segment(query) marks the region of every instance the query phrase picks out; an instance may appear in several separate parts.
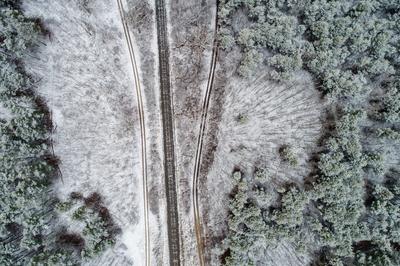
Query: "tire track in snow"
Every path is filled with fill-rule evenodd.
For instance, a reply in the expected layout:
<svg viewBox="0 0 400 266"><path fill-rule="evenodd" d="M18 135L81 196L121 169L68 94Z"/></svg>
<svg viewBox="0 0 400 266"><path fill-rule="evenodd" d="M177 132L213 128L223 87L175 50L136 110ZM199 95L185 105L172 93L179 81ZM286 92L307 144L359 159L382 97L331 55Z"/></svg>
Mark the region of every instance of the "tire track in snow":
<svg viewBox="0 0 400 266"><path fill-rule="evenodd" d="M218 28L218 1L217 0L216 8L215 23L214 34L214 38L211 63L210 70L208 78L206 92L203 101L201 120L198 138L197 143L195 161L193 177L192 193L193 197L193 205L195 229L197 248L200 266L204 266L205 265L203 237L202 232L200 213L199 200L199 194L198 189L199 177L201 162L202 149L205 130L210 98L211 93L214 83L215 70L217 61L218 51L218 44L217 40Z"/></svg>
<svg viewBox="0 0 400 266"><path fill-rule="evenodd" d="M132 69L135 82L135 89L137 97L139 118L140 122L141 138L141 154L142 170L143 182L144 214L145 236L145 265L150 266L150 243L149 220L149 203L148 198L147 175L147 163L146 140L145 120L144 113L144 108L138 70L134 51L132 39L129 30L128 25L125 18L122 0L117 0L120 15L129 52Z"/></svg>

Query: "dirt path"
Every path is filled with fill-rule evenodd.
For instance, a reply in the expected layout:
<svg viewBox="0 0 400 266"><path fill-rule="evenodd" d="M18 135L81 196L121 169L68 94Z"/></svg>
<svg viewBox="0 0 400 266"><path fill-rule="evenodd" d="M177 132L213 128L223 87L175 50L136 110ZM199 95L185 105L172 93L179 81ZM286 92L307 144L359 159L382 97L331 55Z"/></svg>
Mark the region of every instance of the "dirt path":
<svg viewBox="0 0 400 266"><path fill-rule="evenodd" d="M142 174L143 180L144 214L145 236L145 265L150 266L150 243L149 220L149 203L148 196L147 173L147 168L146 135L144 109L144 108L138 70L135 57L132 40L126 19L125 20L123 5L121 0L117 0L125 37L127 42L133 74L135 82L135 89L137 97L138 107L138 111L140 123L141 137L141 152Z"/></svg>
<svg viewBox="0 0 400 266"><path fill-rule="evenodd" d="M214 34L214 39L211 64L207 84L206 92L203 101L200 128L197 143L195 161L193 177L192 196L193 194L193 207L194 215L195 231L197 244L197 248L200 266L205 266L204 257L204 248L200 215L199 200L198 186L199 180L198 180L200 171L202 150L206 124L207 116L209 105L211 92L214 84L215 69L216 67L218 51L217 36L217 25L218 27L217 16L219 14L216 14Z"/></svg>

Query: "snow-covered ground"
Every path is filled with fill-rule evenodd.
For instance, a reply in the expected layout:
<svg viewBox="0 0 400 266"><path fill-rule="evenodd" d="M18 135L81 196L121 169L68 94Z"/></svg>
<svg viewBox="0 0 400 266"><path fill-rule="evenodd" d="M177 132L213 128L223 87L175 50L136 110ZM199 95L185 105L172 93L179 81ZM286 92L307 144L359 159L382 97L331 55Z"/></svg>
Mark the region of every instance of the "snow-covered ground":
<svg viewBox="0 0 400 266"><path fill-rule="evenodd" d="M163 166L161 112L160 105L159 71L158 66L158 49L155 18L155 1L149 0L125 0L124 4L130 31L131 31L134 43L135 54L139 70L139 76L143 92L143 99L145 107L145 117L147 141L148 184L150 212L150 235L151 233L150 246L152 251L151 256L151 265L168 265L169 259L168 235L166 217L167 207L166 209L165 183Z"/></svg>
<svg viewBox="0 0 400 266"><path fill-rule="evenodd" d="M141 174L140 135L135 88L128 51L116 0L63 1L43 0L24 0L24 8L28 15L42 18L44 25L50 32L49 41L39 48L36 57L28 57L26 68L37 80L37 91L47 100L56 128L53 136L55 153L61 160L62 179L55 183L60 198L66 198L71 191L80 191L86 195L95 191L101 194L115 221L122 231L114 248L108 250L100 257L86 264L91 265L144 265L143 180ZM219 242L212 239L222 237L226 229L227 201L231 188L231 172L237 166L249 175L255 166L266 167L279 183L288 180L299 182L309 173L308 155L314 150L321 128L320 116L323 104L309 77L302 72L287 85L271 83L260 72L255 79L245 81L230 77L237 59L224 58L221 62L216 85L213 92L204 151L205 155L200 182L202 216L208 244ZM192 206L192 178L201 107L209 71L213 36L216 2L211 0L192 1L166 1L169 17L171 80L174 106L176 161L179 211L181 230L182 264L187 265L198 265ZM147 142L151 265L169 265L162 146L162 133L159 100L158 59L154 0L124 0L124 4L132 34L144 99ZM270 265L301 265L308 260L298 256L291 247L284 244L265 255ZM299 166L291 167L281 162L278 152L280 145L292 145L299 159ZM241 123L236 120L239 113L247 118ZM206 253L211 256L211 246L207 246ZM213 256L212 265L219 264ZM144 10L145 18L138 13ZM211 159L205 158L212 152Z"/></svg>
<svg viewBox="0 0 400 266"><path fill-rule="evenodd" d="M195 159L197 139L199 133L202 103L206 89L209 70L211 66L211 57L214 34L216 0L203 0L171 1L167 3L169 22L171 83L174 105L176 176L178 195L178 206L180 218L181 252L182 264L187 265L199 265L194 227L194 219L192 206L193 198L192 192L194 159Z"/></svg>
<svg viewBox="0 0 400 266"><path fill-rule="evenodd" d="M211 145L214 150L212 159L208 162L209 166L205 183L201 190L202 211L206 224L209 249L207 250L213 265L218 264L215 256L210 245L218 244L226 233L227 225L227 210L229 194L232 189L232 172L236 169L243 171L247 176L252 174L256 167L263 167L269 172L276 182L273 186L284 181L302 182L304 177L308 175L310 170L309 155L315 148L321 132L321 111L324 104L309 77L304 73L300 73L287 84L279 84L269 81L261 70L254 78L246 81L231 77L222 90L224 95L222 102L217 102L218 106L210 108L221 112L218 121L209 120L208 124L209 130L217 130L207 133L215 136L211 143L209 138L205 145ZM307 257L301 257L289 246L284 244L264 255L266 265L306 265ZM293 167L282 161L279 155L279 148L283 145L289 145L293 147L299 161L299 166ZM239 114L245 118L238 122Z"/></svg>
<svg viewBox="0 0 400 266"><path fill-rule="evenodd" d="M28 58L26 68L37 80L37 92L44 97L53 115L55 130L53 137L55 154L61 159L62 180L56 181L56 189L60 198L66 198L71 191L80 191L86 195L92 192L99 192L103 197L104 203L109 209L115 222L122 230L115 247L106 251L101 257L86 263L90 265L144 265L144 238L142 180L141 176L139 127L133 77L126 43L116 1L103 0L81 1L25 0L23 7L28 15L41 18L50 35L48 40L39 49L34 58Z"/></svg>

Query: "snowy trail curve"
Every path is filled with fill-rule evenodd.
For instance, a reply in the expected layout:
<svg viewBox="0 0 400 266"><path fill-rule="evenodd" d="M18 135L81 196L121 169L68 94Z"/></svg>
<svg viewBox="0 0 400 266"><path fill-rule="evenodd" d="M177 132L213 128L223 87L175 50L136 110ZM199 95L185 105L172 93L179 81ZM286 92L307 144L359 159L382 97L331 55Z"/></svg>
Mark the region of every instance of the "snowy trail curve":
<svg viewBox="0 0 400 266"><path fill-rule="evenodd" d="M143 182L144 214L145 236L145 265L150 266L150 243L149 220L149 201L148 197L147 174L147 163L146 140L145 119L144 112L144 108L138 70L134 51L132 39L129 30L128 25L125 18L122 0L117 0L120 15L123 26L124 32L128 47L132 69L135 82L135 89L137 97L138 107L138 111L140 123L141 137L141 154L142 172Z"/></svg>
<svg viewBox="0 0 400 266"><path fill-rule="evenodd" d="M194 218L197 247L199 262L201 266L205 266L204 257L204 248L202 231L200 214L199 199L198 187L201 162L202 149L205 130L208 110L209 106L210 98L211 93L214 83L215 70L217 61L218 49L217 37L218 31L218 22L217 18L218 14L218 8L215 9L217 13L215 18L214 39L212 53L212 57L209 75L208 78L206 92L203 101L200 128L197 143L195 161L193 177L192 196L193 194L193 204Z"/></svg>

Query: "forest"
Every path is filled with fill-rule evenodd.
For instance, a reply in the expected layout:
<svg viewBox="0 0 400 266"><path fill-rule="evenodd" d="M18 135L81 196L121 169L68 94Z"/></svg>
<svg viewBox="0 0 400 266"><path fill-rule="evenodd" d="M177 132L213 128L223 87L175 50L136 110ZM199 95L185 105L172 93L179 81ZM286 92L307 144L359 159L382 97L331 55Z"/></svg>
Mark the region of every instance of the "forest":
<svg viewBox="0 0 400 266"><path fill-rule="evenodd" d="M50 112L42 98L35 93L35 79L27 74L24 68L24 58L34 55L36 48L46 42L46 31L38 19L26 17L21 10L19 1L0 0L0 106L3 114L0 120L0 182L1 186L0 209L0 265L54 265L58 263L65 265L76 265L88 258L92 257L113 245L115 236L118 232L106 207L102 204L100 195L94 192L86 198L79 193L73 193L68 201L64 202L57 198L52 185L55 179L60 178L58 167L58 157L53 153L51 134L53 129ZM82 232L70 232L67 225L73 221L82 223Z"/></svg>
<svg viewBox="0 0 400 266"><path fill-rule="evenodd" d="M166 12L178 21L169 20L171 59L171 87L178 87L173 108L179 135L188 139L180 148L190 154L190 144L197 139L191 132L198 129L195 118L202 109L190 109L202 94L200 76L190 74L192 69L202 69L207 62L205 53L212 51L212 63L216 46L225 55L240 56L237 68L228 60L219 60L210 71L210 82L216 80L209 112L212 144L205 142L204 153L217 154L223 143L220 135L225 134L227 153L243 161L245 152L263 163L250 166L252 173L238 167L224 171L216 171L218 179L224 172L231 182L210 183L217 189L200 194L210 205L225 196L230 204L207 207L200 199L201 221L195 229L215 225L215 235L199 231L200 246L204 241L205 261L216 252L221 265L269 265L264 260L268 251L287 244L298 255L310 258L311 265L370 265L395 266L400 264L400 0L221 0L208 3L210 11L217 2L217 45L206 46L213 25L207 25L209 14L194 14L196 9L184 5L186 25L180 22L180 8ZM118 1L113 12L109 1L76 0L72 6L62 2L32 2L30 8L49 13L47 3L57 3L58 13L46 19L26 16L20 0L0 0L0 265L84 265L118 245L102 263L114 263L123 254L139 260L146 251L154 264L168 262L167 225L163 217L170 209L165 208L162 169L161 124L148 129L149 167L142 171L152 173L150 190L145 183L142 190L150 194L150 227L141 224L140 180L138 155L133 150L139 147L133 135L139 127L134 102L134 90L129 65L134 49L138 54L138 71L144 87L146 126L161 122L158 100L157 43L149 45L155 35L157 4L127 0L129 22L118 11ZM290 127L292 120L306 121L294 140L299 140L310 123L318 134L311 112L318 112L322 109L322 128L316 146L303 167L306 149L299 152L298 142L283 140L284 144L272 143L262 155L276 151L282 172L298 173L297 169L311 169L305 177L281 179L271 173L271 159L253 155L256 141L277 141ZM177 193L188 209L178 208L180 217L180 239L189 244L179 246L182 262L195 261L196 240L190 218L190 200L193 196L188 174L178 167L187 166L177 154L176 169L182 177L177 184L188 188ZM81 169L70 175L71 192L62 198L59 184L64 182L60 168L62 161L54 151L55 113L61 121L69 119L69 134L63 144L69 158L80 152L68 167ZM54 88L52 97L70 97L69 114L64 116L65 105L54 105L54 114L44 96L39 93L40 80L29 72L28 58L42 57L36 61L36 73L58 67L45 84L69 87L62 93ZM91 113L79 122L87 124L78 142L76 115L84 112ZM228 209L228 220L206 221L207 215L218 213L223 219L224 207ZM228 129L222 130L225 112L238 111L229 113L234 120ZM114 221L111 208L120 212L118 217L125 216L120 229ZM174 72L186 71L190 81L180 82ZM297 98L288 89L314 90ZM276 121L250 130L249 122ZM306 74L313 86L305 82L293 89L293 78L304 82ZM249 87L238 94L224 92L240 86ZM109 150L93 152L95 144L101 142ZM46 25L60 32L51 47L52 33ZM178 7L183 1L165 1L171 7ZM211 171L220 158L214 157L209 161ZM127 51L124 39L132 33L133 44L129 38ZM63 49L68 56L55 61ZM232 97L247 98L232 104ZM140 238L148 233L151 244ZM224 64L229 64L229 71L223 74ZM174 37L184 44L174 46ZM259 83L244 85L255 78ZM83 13L73 13L78 5ZM274 138L266 139L266 129ZM98 177L106 169L115 170ZM71 26L81 27L72 34ZM257 110L257 121L250 113ZM105 187L102 195L95 189ZM277 111L268 118L268 110ZM282 130L273 130L285 122ZM319 99L323 104L313 109ZM69 148L70 139L77 145Z"/></svg>
<svg viewBox="0 0 400 266"><path fill-rule="evenodd" d="M282 240L292 243L300 253L312 254L314 265L400 265L400 170L398 166L399 153L400 103L400 2L393 0L358 0L354 1L328 0L228 0L219 2L219 45L227 52L238 46L243 55L236 73L243 77L250 77L256 68L263 67L273 81L284 83L303 70L311 74L316 87L329 103L324 129L319 148L312 160L314 167L302 184L288 182L272 192L268 185L275 177L268 175L268 169L257 169L252 177L244 177L239 171L232 174L235 185L230 202L229 209L228 234L222 244L221 259L225 265L260 265L263 251L273 248ZM280 153L283 161L291 165L296 163L296 158L289 147L282 147ZM242 16L245 22L240 24L235 20Z"/></svg>

